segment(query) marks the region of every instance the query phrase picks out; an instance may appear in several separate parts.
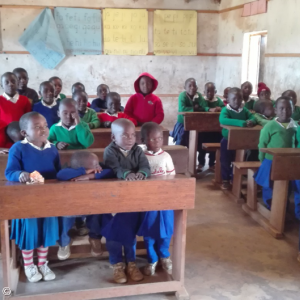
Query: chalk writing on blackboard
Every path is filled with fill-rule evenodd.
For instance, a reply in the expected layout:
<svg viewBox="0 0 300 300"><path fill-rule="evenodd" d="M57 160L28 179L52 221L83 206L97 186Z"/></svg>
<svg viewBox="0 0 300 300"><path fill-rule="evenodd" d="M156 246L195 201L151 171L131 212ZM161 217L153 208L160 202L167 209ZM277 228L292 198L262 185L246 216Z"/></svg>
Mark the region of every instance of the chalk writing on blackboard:
<svg viewBox="0 0 300 300"><path fill-rule="evenodd" d="M39 14L27 28L19 39L19 41L32 55L42 66L48 69L53 69L62 61L65 56L65 53L57 30L55 22L53 18L52 13L50 9L46 8Z"/></svg>
<svg viewBox="0 0 300 300"><path fill-rule="evenodd" d="M54 11L56 25L62 41L66 54L102 54L102 42L101 19L101 11L93 9L69 8L57 7Z"/></svg>
<svg viewBox="0 0 300 300"><path fill-rule="evenodd" d="M154 53L157 55L197 55L197 11L161 10L156 10L154 13Z"/></svg>
<svg viewBox="0 0 300 300"><path fill-rule="evenodd" d="M103 15L104 31L104 54L119 55L146 55L148 52L148 12L144 9L104 9Z"/></svg>

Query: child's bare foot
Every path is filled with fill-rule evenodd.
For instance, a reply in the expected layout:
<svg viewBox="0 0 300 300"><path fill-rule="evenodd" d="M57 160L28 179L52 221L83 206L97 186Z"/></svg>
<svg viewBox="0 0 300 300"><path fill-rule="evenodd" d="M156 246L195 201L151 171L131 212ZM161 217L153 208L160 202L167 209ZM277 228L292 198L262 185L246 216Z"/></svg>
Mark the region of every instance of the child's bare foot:
<svg viewBox="0 0 300 300"><path fill-rule="evenodd" d="M144 275L149 276L151 276L155 274L156 269L158 262L159 261L152 263L148 263L143 269L143 271Z"/></svg>
<svg viewBox="0 0 300 300"><path fill-rule="evenodd" d="M112 265L113 269L113 277L115 282L118 283L126 283L127 281L127 277L125 273L125 267L123 262Z"/></svg>
<svg viewBox="0 0 300 300"><path fill-rule="evenodd" d="M140 281L144 279L143 275L140 271L138 267L137 267L135 262L129 262L127 266L127 273L133 281Z"/></svg>

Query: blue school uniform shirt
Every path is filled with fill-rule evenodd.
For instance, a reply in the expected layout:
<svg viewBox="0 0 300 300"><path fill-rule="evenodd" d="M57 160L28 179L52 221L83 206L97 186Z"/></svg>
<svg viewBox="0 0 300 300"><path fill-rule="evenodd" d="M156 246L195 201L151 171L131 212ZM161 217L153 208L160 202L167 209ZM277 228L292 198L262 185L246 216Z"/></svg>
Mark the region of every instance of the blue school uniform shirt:
<svg viewBox="0 0 300 300"><path fill-rule="evenodd" d="M84 175L86 175L86 170L83 168L74 169L72 168L67 168L60 170L57 174L57 179L61 181L68 181L74 178ZM106 179L113 178L115 177L114 173L112 169L104 169L100 172L102 173L96 173L95 175L95 179Z"/></svg>
<svg viewBox="0 0 300 300"><path fill-rule="evenodd" d="M57 102L53 102L53 104L49 106L44 103L42 99L41 101L35 104L34 105L32 110L39 113L45 117L49 128L54 124L58 123L60 119L58 116L58 110L59 106Z"/></svg>

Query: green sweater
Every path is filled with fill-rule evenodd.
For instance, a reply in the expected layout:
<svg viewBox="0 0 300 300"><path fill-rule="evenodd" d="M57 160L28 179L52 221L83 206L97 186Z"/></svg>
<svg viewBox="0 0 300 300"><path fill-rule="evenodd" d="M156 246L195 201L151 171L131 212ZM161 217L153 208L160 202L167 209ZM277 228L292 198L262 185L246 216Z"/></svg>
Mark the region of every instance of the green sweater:
<svg viewBox="0 0 300 300"><path fill-rule="evenodd" d="M257 122L257 124L261 125L263 127L267 124L272 120L275 118L269 119L268 120L265 116L258 113L255 113L254 116Z"/></svg>
<svg viewBox="0 0 300 300"><path fill-rule="evenodd" d="M295 106L294 113L292 115L292 119L296 121L300 121L300 108L299 106Z"/></svg>
<svg viewBox="0 0 300 300"><path fill-rule="evenodd" d="M260 136L258 148L295 148L295 139L298 126L292 119L287 128L284 127L275 119L268 123L261 131ZM259 160L262 162L265 158L271 160L273 159L273 156L267 153L259 152Z"/></svg>
<svg viewBox="0 0 300 300"><path fill-rule="evenodd" d="M249 98L251 99L247 102L245 102L244 107L248 109L249 110L253 110L254 108L255 100L253 98Z"/></svg>
<svg viewBox="0 0 300 300"><path fill-rule="evenodd" d="M216 101L210 101L203 98L202 102L201 103L202 109L203 107L204 111L208 112L210 108L214 108L219 107L223 108L225 106L222 100L218 97L216 97Z"/></svg>
<svg viewBox="0 0 300 300"><path fill-rule="evenodd" d="M224 107L221 112L219 120L221 125L235 126L240 127L246 127L247 125L246 121L251 120L254 124L258 124L257 123L253 115L247 108L243 107L243 109L239 112L237 112L233 110L231 110L226 107ZM222 130L222 134L225 139L228 139L228 130L224 128Z"/></svg>
<svg viewBox="0 0 300 300"><path fill-rule="evenodd" d="M83 122L81 122L74 128L70 130L69 130L65 128L61 125L61 121L60 123L55 124L50 128L49 141L55 145L59 142L64 142L69 144L68 149L67 147L68 150L73 149L85 149L89 147L93 144L94 140L94 137L87 124Z"/></svg>
<svg viewBox="0 0 300 300"><path fill-rule="evenodd" d="M194 112L194 106L193 102L187 95L186 91L185 91L181 93L180 94L178 98L178 112ZM205 100L204 99L203 96L199 93L197 92L194 98L194 100L199 106L201 109L201 102ZM178 115L177 122L184 124L184 116L182 115Z"/></svg>
<svg viewBox="0 0 300 300"><path fill-rule="evenodd" d="M99 128L100 126L100 121L97 115L96 111L92 110L94 109L87 108L86 112L85 113L81 119L83 121L88 124L91 129Z"/></svg>

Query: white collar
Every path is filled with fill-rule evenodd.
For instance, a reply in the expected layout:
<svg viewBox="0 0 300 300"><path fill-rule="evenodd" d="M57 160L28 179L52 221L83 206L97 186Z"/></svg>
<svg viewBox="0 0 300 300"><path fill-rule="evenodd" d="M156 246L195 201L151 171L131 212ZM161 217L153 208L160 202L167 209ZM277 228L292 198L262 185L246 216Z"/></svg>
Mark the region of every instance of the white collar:
<svg viewBox="0 0 300 300"><path fill-rule="evenodd" d="M54 96L55 101L61 100L60 95L62 94L58 94L55 98Z"/></svg>
<svg viewBox="0 0 300 300"><path fill-rule="evenodd" d="M144 153L149 154L153 156L156 156L163 153L164 151L162 149L158 149L160 150L154 153L153 151L148 150L146 145L144 144L139 144L141 145L137 145L142 148L143 152L146 152Z"/></svg>
<svg viewBox="0 0 300 300"><path fill-rule="evenodd" d="M124 156L127 157L129 154L130 150L126 150L121 148L120 146L119 149Z"/></svg>
<svg viewBox="0 0 300 300"><path fill-rule="evenodd" d="M233 111L237 113L239 113L243 111L243 107L241 107L237 110L235 110L232 108L231 107L228 103L226 106L227 109Z"/></svg>
<svg viewBox="0 0 300 300"><path fill-rule="evenodd" d="M109 115L109 116L118 117L119 112L118 114L118 112L114 114L110 114L106 109L105 113Z"/></svg>
<svg viewBox="0 0 300 300"><path fill-rule="evenodd" d="M284 127L281 122L278 121L278 117L274 119L276 120L275 121L282 127L286 129L293 128L297 128L298 126L296 122L291 118L289 123L287 127Z"/></svg>
<svg viewBox="0 0 300 300"><path fill-rule="evenodd" d="M199 98L199 96L197 92L196 93L193 97L193 99L191 99L191 97L187 94L189 93L186 93L187 97L191 100L193 101L198 98Z"/></svg>
<svg viewBox="0 0 300 300"><path fill-rule="evenodd" d="M207 99L206 95L205 97L204 95L204 99L209 102L217 102L218 100L219 99L215 96L212 100Z"/></svg>
<svg viewBox="0 0 300 300"><path fill-rule="evenodd" d="M63 125L61 121L59 122L54 126L59 126L64 128L69 131L73 130L74 128L75 130L76 125L72 125L72 126L68 128Z"/></svg>
<svg viewBox="0 0 300 300"><path fill-rule="evenodd" d="M45 100L41 100L42 105L46 107L51 108L57 105L56 99L54 99L53 103L51 105L47 105L44 101Z"/></svg>
<svg viewBox="0 0 300 300"><path fill-rule="evenodd" d="M24 140L20 142L23 144L28 144L32 146L34 148L38 150L42 151L48 148L51 148L51 143L47 140L46 144L45 144L44 148L37 147L37 146L31 143L26 139L28 138L24 138Z"/></svg>
<svg viewBox="0 0 300 300"><path fill-rule="evenodd" d="M269 118L262 114L258 113L258 115L262 116L264 119L268 120L272 120L272 117Z"/></svg>
<svg viewBox="0 0 300 300"><path fill-rule="evenodd" d="M19 98L19 94L17 93L12 97L8 95L4 92L3 94L3 98L4 97L8 100L14 103L15 103L17 102Z"/></svg>

